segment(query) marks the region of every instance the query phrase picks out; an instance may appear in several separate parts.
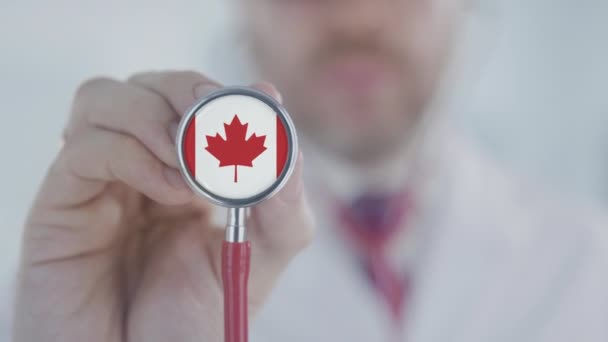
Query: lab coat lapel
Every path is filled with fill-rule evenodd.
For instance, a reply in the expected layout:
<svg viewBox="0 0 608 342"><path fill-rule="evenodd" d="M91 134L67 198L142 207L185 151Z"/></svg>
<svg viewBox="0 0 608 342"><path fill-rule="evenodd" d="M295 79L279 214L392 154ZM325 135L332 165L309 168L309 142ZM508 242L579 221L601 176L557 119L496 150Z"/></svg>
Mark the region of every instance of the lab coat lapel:
<svg viewBox="0 0 608 342"><path fill-rule="evenodd" d="M425 200L429 204L423 207L423 236L421 240L421 253L414 272L414 285L408 313L405 321L407 341L416 342L439 341L472 341L466 339L468 323L478 316L486 294L495 284L500 270L496 266L506 263L511 253L511 242L492 227L490 221L483 223L484 211L489 202L483 195L487 187L494 187L491 192L500 199L500 184L488 182L484 175L487 171L467 145L456 136L444 140L450 144L434 146L433 161L421 165L431 165L433 170L437 170L432 179ZM476 329L483 330L484 326Z"/></svg>
<svg viewBox="0 0 608 342"><path fill-rule="evenodd" d="M447 181L441 188L447 190L435 216L430 213L424 216L440 218L426 231L425 254L418 265L410 319L407 323L408 342L448 341L570 341L581 336L606 336L596 318L604 314L597 311L598 305L592 305L593 291L584 291L601 283L606 284L606 278L587 264L597 242L582 215L550 199L521 180L504 173L470 145L459 146L459 153L451 152L449 156L458 156L458 161L452 159L450 171L441 178ZM572 297L586 300L589 305L579 305L577 301L566 301ZM605 302L607 295L596 298Z"/></svg>

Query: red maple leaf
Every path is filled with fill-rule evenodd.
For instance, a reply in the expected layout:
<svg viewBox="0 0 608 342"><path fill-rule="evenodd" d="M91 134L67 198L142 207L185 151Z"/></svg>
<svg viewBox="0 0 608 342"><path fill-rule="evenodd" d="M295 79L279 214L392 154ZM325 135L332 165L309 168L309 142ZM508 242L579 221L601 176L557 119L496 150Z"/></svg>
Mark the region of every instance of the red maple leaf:
<svg viewBox="0 0 608 342"><path fill-rule="evenodd" d="M215 136L206 135L208 145L205 149L212 155L220 161L219 167L230 166L234 166L234 182L237 182L237 166L243 166L252 167L252 161L267 149L264 145L266 136L257 136L254 134L246 140L246 135L248 123L242 125L236 113L230 124L224 123L224 128L226 135L226 141L217 132Z"/></svg>

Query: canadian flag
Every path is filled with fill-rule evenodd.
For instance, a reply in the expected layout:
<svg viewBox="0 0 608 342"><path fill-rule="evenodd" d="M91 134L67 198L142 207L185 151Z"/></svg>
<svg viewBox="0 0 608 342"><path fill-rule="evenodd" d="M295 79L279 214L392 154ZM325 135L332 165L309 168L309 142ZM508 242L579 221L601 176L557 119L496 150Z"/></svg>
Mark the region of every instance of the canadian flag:
<svg viewBox="0 0 608 342"><path fill-rule="evenodd" d="M287 140L286 131L282 121L272 108L258 99L244 95L226 95L215 99L202 106L192 117L185 128L183 142L183 152L186 166L191 176L203 187L220 196L230 198L246 198L260 193L272 185L282 172L287 160Z"/></svg>

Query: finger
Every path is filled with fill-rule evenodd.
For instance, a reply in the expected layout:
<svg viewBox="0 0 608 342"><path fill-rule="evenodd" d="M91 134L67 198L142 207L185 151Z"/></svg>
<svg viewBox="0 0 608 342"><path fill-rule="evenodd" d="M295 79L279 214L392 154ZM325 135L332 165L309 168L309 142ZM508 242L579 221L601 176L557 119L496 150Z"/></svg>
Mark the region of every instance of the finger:
<svg viewBox="0 0 608 342"><path fill-rule="evenodd" d="M168 72L148 72L132 75L127 82L147 89L162 97L173 110L180 116L184 114L194 103L198 99L221 87L219 83L196 72L190 71L172 71Z"/></svg>
<svg viewBox="0 0 608 342"><path fill-rule="evenodd" d="M253 207L247 223L250 232L249 236L252 246L252 271L251 290L265 292L272 288L271 284L275 281L276 277L281 273L293 256L310 243L314 232L314 222L313 217L304 194L304 188L302 178L302 159L301 154L296 163L294 172L284 188L271 198ZM263 294L258 298L264 298Z"/></svg>
<svg viewBox="0 0 608 342"><path fill-rule="evenodd" d="M66 130L66 140L78 130L92 126L126 134L134 136L144 145L166 164L175 167L179 165L170 130L172 123L177 122L178 118L162 98L139 87L109 79L100 78L87 81L78 90L74 101L72 118Z"/></svg>
<svg viewBox="0 0 608 342"><path fill-rule="evenodd" d="M272 84L268 82L262 81L251 84L251 87L259 90L269 95L279 102L280 103L282 103L282 96L275 86Z"/></svg>
<svg viewBox="0 0 608 342"><path fill-rule="evenodd" d="M55 207L66 207L80 204L88 200L99 192L108 182L117 181L122 182L137 192L141 193L157 202L165 204L180 204L188 202L191 198L192 194L177 170L164 164L136 139L130 136L110 131L96 129L91 131L84 137L70 141L66 144L51 168L49 176L54 178L46 181L40 197L43 202Z"/></svg>

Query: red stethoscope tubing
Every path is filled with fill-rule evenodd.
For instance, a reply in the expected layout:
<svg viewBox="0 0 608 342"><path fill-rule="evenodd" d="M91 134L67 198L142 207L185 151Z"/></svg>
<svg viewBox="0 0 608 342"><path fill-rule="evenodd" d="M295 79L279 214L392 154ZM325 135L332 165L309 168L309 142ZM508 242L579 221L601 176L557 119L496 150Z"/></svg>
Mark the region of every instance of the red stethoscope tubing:
<svg viewBox="0 0 608 342"><path fill-rule="evenodd" d="M222 278L224 293L224 329L225 333L224 342L248 342L248 280L250 268L251 246L249 241L239 242L232 242L224 241L222 249Z"/></svg>

